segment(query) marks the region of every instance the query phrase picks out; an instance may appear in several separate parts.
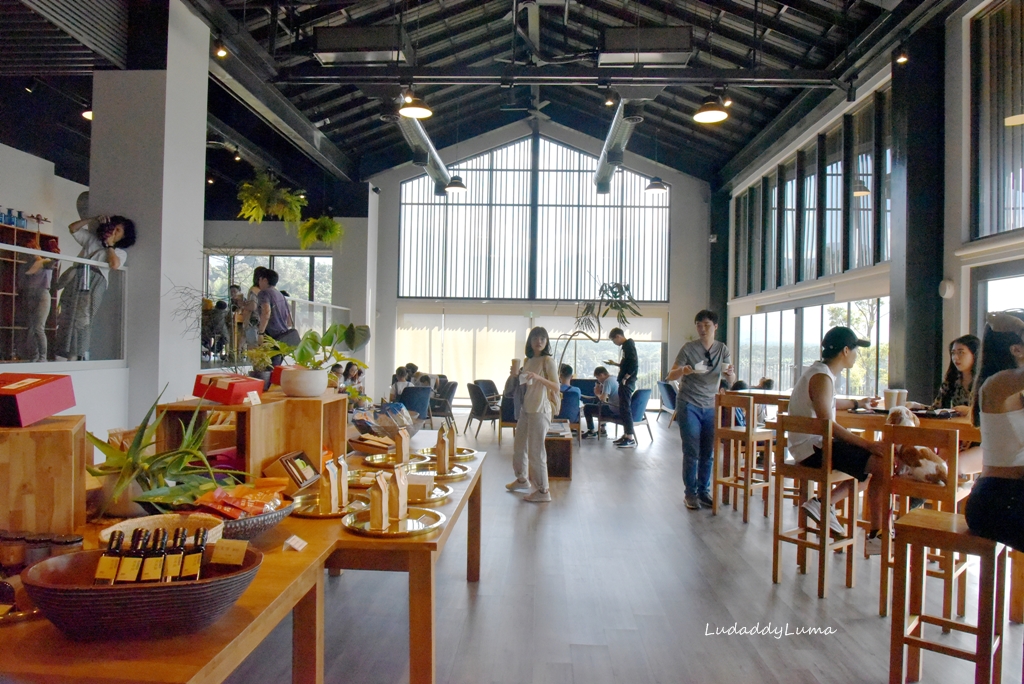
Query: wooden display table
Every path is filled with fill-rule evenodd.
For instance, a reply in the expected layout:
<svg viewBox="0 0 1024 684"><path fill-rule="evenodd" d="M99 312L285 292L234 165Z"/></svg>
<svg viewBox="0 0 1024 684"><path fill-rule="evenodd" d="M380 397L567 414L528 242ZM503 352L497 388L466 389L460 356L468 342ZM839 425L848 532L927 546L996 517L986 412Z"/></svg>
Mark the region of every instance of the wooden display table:
<svg viewBox="0 0 1024 684"><path fill-rule="evenodd" d="M212 411L227 411L236 413L236 444L240 455L244 455L247 472L258 478L267 464L289 452L302 451L318 462L322 449L329 449L335 454L347 454L348 396L330 390L320 397L308 398L288 397L279 390L265 392L259 405L225 405L209 402L202 403ZM161 405L157 408L167 413L157 433L157 450L166 450L178 445L181 440L182 424L188 425L200 399Z"/></svg>
<svg viewBox="0 0 1024 684"><path fill-rule="evenodd" d="M313 520L290 517L252 543L265 554L263 563L250 587L223 619L200 633L165 639L80 643L69 640L48 621L39 620L2 627L0 655L0 678L34 682L219 683L236 669L290 611L293 619L292 679L294 683L322 684L324 675L324 568L333 567L409 572L410 600L410 683L434 682L434 565L462 511L468 508L467 581L478 582L480 561L480 471L486 454L471 463L473 471L468 479L451 483L454 493L444 505L433 507L447 515L447 522L438 530L424 536L393 540L368 538L348 534L337 519ZM294 533L309 543L302 552L282 551L283 541Z"/></svg>
<svg viewBox="0 0 1024 684"><path fill-rule="evenodd" d="M0 428L0 529L69 534L86 523L86 463L91 462L93 449L86 439L85 416L54 416L25 428Z"/></svg>

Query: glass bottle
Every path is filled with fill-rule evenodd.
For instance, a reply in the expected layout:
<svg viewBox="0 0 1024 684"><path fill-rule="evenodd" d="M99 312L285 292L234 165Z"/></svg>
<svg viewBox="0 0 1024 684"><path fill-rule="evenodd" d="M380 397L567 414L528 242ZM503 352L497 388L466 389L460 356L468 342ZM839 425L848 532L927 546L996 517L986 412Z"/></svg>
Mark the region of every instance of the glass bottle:
<svg viewBox="0 0 1024 684"><path fill-rule="evenodd" d="M164 561L166 554L167 530L162 528L157 528L153 533L151 546L146 550L139 578L139 582L158 582L162 580Z"/></svg>
<svg viewBox="0 0 1024 684"><path fill-rule="evenodd" d="M100 558L94 577L94 585L113 585L118 573L118 567L121 560L121 549L124 538L124 533L119 530L115 530L110 536L107 549Z"/></svg>
<svg viewBox="0 0 1024 684"><path fill-rule="evenodd" d="M115 581L115 584L137 582L145 555L145 549L150 537L149 530L138 528L133 531L130 549L122 555Z"/></svg>
<svg viewBox="0 0 1024 684"><path fill-rule="evenodd" d="M185 581L197 580L200 579L202 561L208 534L206 528L200 528L195 531L194 546L186 551L183 558L180 580Z"/></svg>
<svg viewBox="0 0 1024 684"><path fill-rule="evenodd" d="M181 573L182 564L188 535L186 527L180 527L175 530L173 541L171 546L167 548L161 581L166 582L177 581Z"/></svg>

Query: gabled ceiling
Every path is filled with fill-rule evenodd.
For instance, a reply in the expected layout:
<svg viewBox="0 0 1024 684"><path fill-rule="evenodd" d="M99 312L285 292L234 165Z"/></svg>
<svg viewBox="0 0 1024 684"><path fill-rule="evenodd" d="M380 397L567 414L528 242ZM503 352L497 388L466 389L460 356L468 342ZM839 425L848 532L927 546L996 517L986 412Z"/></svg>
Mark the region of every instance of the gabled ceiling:
<svg viewBox="0 0 1024 684"><path fill-rule="evenodd" d="M219 78L217 58L211 57L209 176L216 182L208 188L208 205L224 205L217 217L228 217L235 183L252 174L251 166L234 161L237 144L222 133L228 130L252 149L242 159L256 165L275 160L283 172L323 200L349 191L338 175L356 181L410 160L411 152L395 124L380 119L390 104L379 99L382 93L399 91L392 78L389 86L344 83L346 67L320 67L312 55L315 27L400 25L408 38L410 65L429 70L511 70L519 77L536 66L522 39L514 39L513 8L530 4L523 0L185 0L224 42L244 46L223 61L244 62L275 109L307 129L299 134L285 128ZM784 0L538 0L537 24L529 26L529 12L520 11L519 29L534 35L542 56L571 64L543 68L597 71L593 58L606 28L692 26L694 47L684 68L693 72L757 70L827 74L840 89L855 81L861 68L912 30L924 13L952 0ZM68 10L79 0L0 0L0 98L0 108L28 120L0 125L0 141L49 158L76 159L77 171L67 175L85 183L82 155L88 152L88 125L74 118L81 102L88 103L92 70L119 68L117 22L104 16L101 43L92 40L83 21L63 31L42 15ZM730 86L731 117L720 125L700 125L691 118L712 85L699 81L671 83L645 105L644 119L628 143L630 150L720 186L722 173L751 156L836 90L825 87L810 89L785 81ZM604 105L605 92L594 84L516 86L535 111L502 111L510 90L498 83L474 85L455 80L415 87L436 113L423 124L437 148L444 147L524 118L547 118L603 140L614 111ZM34 76L51 86L52 103L24 99L23 77ZM331 158L315 155L317 135L330 147ZM107 0L96 7L127 7L136 0ZM632 69L607 69L613 80ZM33 143L19 144L19 136L33 138ZM62 136L41 134L47 126ZM76 83L66 74L85 74Z"/></svg>

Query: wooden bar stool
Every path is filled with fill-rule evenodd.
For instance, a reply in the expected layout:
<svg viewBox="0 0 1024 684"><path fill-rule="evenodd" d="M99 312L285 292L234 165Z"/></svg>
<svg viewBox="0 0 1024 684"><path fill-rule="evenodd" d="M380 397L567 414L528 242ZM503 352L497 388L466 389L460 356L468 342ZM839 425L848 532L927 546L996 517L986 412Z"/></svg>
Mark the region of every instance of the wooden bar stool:
<svg viewBox="0 0 1024 684"><path fill-rule="evenodd" d="M732 502L735 511L741 496L743 503L743 523L749 522L749 507L751 494L758 490L767 491L770 485L770 465L764 465L757 471L758 443L774 439L774 433L767 430L756 430L753 397L718 393L715 398L715 413L716 417L714 471L712 487L712 513L716 516L721 502L720 495L727 495L728 491L736 490ZM746 425L737 425L737 409L743 411ZM766 504L763 516L769 515ZM723 408L725 412L724 425L722 418Z"/></svg>
<svg viewBox="0 0 1024 684"><path fill-rule="evenodd" d="M892 517L887 516L881 533L882 543L880 582L879 615L887 616L890 600L890 570L893 566L891 531L892 520L900 518L900 513L910 511L910 498L924 499L931 509L956 513L960 503L969 495L970 486L960 486L957 476L959 447L958 431L952 430L899 426L887 426L883 433L883 441L888 447L885 469L886 479L882 489L896 498L897 505L893 510ZM957 600L957 615L964 618L966 610L967 559L965 555L941 551L933 558L939 562L939 569L927 571L928 576L940 578L943 582L943 618L951 620L954 596ZM898 445L912 445L932 449L946 464L949 475L945 484L929 483L895 475L896 455L895 450Z"/></svg>
<svg viewBox="0 0 1024 684"><path fill-rule="evenodd" d="M788 410L789 396L776 394L761 394L753 393L755 415L759 412L760 407L776 406L776 417L767 416L763 429L769 432L771 436L768 440L758 441L758 456L754 462L753 473L762 479L770 481L774 477L773 462L775 435L778 415L784 413ZM785 496L793 501L794 506L799 505L799 494L797 486L784 489ZM769 488L764 488L762 493L764 516L768 517L769 501Z"/></svg>
<svg viewBox="0 0 1024 684"><path fill-rule="evenodd" d="M894 589L890 652L890 684L920 681L922 674L921 648L975 663L975 684L988 684L1001 681L1002 640L1005 624L1004 608L1007 547L1000 543L975 535L968 529L964 516L950 512L917 509L896 520ZM959 553L980 556L978 613L977 624L971 625L924 613L925 597L925 551L927 547L945 550L947 554ZM976 646L974 652L957 648L941 642L929 641L923 637L923 624L929 624L976 635ZM906 647L906 672L904 653Z"/></svg>
<svg viewBox="0 0 1024 684"><path fill-rule="evenodd" d="M826 598L827 594L831 552L846 550L846 586L852 588L855 584L855 555L853 551L858 513L858 498L855 491L848 499L845 515L840 517L847 534L844 538L833 541L830 536L829 515L833 486L853 478L849 475L832 469L832 425L831 420L783 415L779 416L776 436L775 457L775 478L773 552L773 583L780 583L780 543L785 542L797 545L797 566L802 575L806 573L806 553L809 548L818 552L818 598ZM800 490L800 504L808 500L812 483L817 484L817 494L821 503L820 523L812 524L802 506L798 510L798 526L789 530L782 531L782 506L785 493L782 484L785 478L793 478ZM784 461L789 432L817 435L822 438L822 464L819 469ZM807 539L812 534L816 540Z"/></svg>

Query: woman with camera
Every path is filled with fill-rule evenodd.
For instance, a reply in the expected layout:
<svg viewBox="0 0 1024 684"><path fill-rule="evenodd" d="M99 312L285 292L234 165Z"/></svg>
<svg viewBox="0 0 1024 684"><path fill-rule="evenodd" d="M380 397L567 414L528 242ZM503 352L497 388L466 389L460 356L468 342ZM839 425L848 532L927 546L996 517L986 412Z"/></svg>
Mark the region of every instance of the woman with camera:
<svg viewBox="0 0 1024 684"><path fill-rule="evenodd" d="M107 287L107 269L78 264L64 272L58 282L58 289L63 288L59 305L56 360L88 360L92 322L100 306ZM77 257L106 263L110 269L118 270L123 267L127 257L125 250L133 245L136 239L135 225L131 220L121 216L99 216L77 221L68 226L72 236L82 247Z"/></svg>

